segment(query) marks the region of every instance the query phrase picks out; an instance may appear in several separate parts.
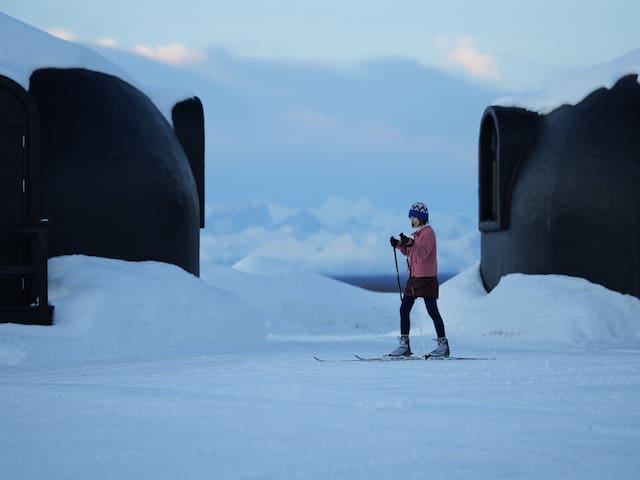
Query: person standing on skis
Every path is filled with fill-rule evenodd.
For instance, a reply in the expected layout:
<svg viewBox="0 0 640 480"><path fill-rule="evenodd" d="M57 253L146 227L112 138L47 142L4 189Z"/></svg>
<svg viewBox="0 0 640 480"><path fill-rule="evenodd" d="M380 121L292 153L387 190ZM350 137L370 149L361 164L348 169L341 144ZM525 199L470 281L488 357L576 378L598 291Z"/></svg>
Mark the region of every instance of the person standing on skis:
<svg viewBox="0 0 640 480"><path fill-rule="evenodd" d="M408 278L402 298L400 309L400 331L399 346L388 355L393 356L408 356L412 355L409 338L410 332L410 313L417 298L423 297L427 311L433 322L437 336L438 346L428 355L434 357L447 357L451 354L446 336L444 323L437 306L437 300L439 292L436 239L435 232L429 224L429 214L426 205L421 202L416 202L411 207L408 215L412 226L415 230L411 237L400 234L400 239L390 237L390 244L407 257L408 271Z"/></svg>

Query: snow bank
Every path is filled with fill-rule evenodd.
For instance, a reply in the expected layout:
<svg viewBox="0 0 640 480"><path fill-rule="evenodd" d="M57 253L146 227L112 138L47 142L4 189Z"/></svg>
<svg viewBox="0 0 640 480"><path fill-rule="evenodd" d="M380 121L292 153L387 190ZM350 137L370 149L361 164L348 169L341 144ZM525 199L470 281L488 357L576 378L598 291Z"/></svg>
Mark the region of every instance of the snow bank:
<svg viewBox="0 0 640 480"><path fill-rule="evenodd" d="M617 293L583 279L559 275L534 275L514 274L506 276L492 292L487 293L483 287L478 263L442 285L439 304L453 345L458 338L470 344L491 342L542 347L560 345L573 348L598 347L640 349L640 299ZM248 257L229 269L218 267L203 274L206 281L220 288L230 288L260 313L265 322L268 333L295 337L301 334L342 336L347 339L354 335L397 335L399 331L399 295L395 294L369 292L280 261L261 257ZM422 302L417 302L412 313L412 335L419 335L419 321L426 337L434 336L433 327Z"/></svg>
<svg viewBox="0 0 640 480"><path fill-rule="evenodd" d="M232 268L206 265L199 279L174 266L158 262L132 262L75 255L50 259L50 300L55 306L55 326L47 327L0 324L0 366L57 364L81 361L186 357L235 351L255 351L265 347L265 338L275 340L329 338L348 342L358 338L393 336L399 333L399 294L370 292L279 261L257 257L246 258ZM640 299L611 291L582 279L556 275L507 275L491 293L484 292L477 264L442 285L439 303L453 348L458 344L509 347L547 348L551 347L625 349L640 350ZM435 334L422 302L417 302L412 315L413 335L419 335L419 321L428 340Z"/></svg>
<svg viewBox="0 0 640 480"><path fill-rule="evenodd" d="M511 274L503 277L497 287L487 295L480 279L479 263L442 285L440 307L450 332L454 335L480 337L485 341L511 342L515 346L519 344L538 345L543 348L549 345L566 345L578 348L588 347L620 349L625 348L640 349L640 299L615 292L581 278L558 275L535 275Z"/></svg>
<svg viewBox="0 0 640 480"><path fill-rule="evenodd" d="M317 334L350 335L366 332L388 332L397 326L398 295L391 300L389 294L375 293L337 281L303 268L270 258L256 256L242 259L230 269L208 265L203 267L202 278L212 285L241 295L247 303L260 312L268 332L272 334Z"/></svg>
<svg viewBox="0 0 640 480"><path fill-rule="evenodd" d="M640 48L608 63L576 71L570 74L555 80L546 88L538 92L530 93L519 96L501 98L494 102L494 105L519 107L542 114L546 114L563 105L576 105L591 93L600 88L610 88L623 76L640 73Z"/></svg>
<svg viewBox="0 0 640 480"><path fill-rule="evenodd" d="M178 267L160 262L133 262L75 255L54 258L49 261L50 302L55 306L54 326L49 327L0 324L0 365L47 364L94 360L160 357L231 351L240 346L254 350L263 344L265 336L264 329L255 311L239 298L209 285Z"/></svg>
<svg viewBox="0 0 640 480"><path fill-rule="evenodd" d="M29 90L29 80L33 71L42 68L82 68L117 76L145 93L164 115L168 122L172 125L171 110L176 103L194 95L186 89L148 86L141 85L119 66L92 50L76 43L60 39L0 12L0 45L4 45L0 52L0 74L10 78L22 86L25 90Z"/></svg>

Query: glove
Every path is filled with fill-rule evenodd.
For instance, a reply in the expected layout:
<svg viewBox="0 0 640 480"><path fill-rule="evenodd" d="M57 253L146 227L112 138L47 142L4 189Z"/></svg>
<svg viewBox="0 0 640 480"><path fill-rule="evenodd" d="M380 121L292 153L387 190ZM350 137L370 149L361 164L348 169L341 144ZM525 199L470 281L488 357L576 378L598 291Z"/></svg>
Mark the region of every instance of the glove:
<svg viewBox="0 0 640 480"><path fill-rule="evenodd" d="M412 238L408 237L402 233L400 235L400 244L405 247L412 245L414 241L413 240Z"/></svg>
<svg viewBox="0 0 640 480"><path fill-rule="evenodd" d="M394 247L394 248L400 243L398 239L397 239L392 236L391 236L389 240L392 247Z"/></svg>

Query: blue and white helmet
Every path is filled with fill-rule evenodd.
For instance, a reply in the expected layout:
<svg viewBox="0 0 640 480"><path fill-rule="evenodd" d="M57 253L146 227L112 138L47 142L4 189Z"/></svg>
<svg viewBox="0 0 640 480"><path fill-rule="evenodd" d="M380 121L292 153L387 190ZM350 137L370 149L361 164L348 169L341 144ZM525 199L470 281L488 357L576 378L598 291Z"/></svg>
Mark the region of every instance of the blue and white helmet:
<svg viewBox="0 0 640 480"><path fill-rule="evenodd" d="M429 219L429 215L427 207L424 203L420 202L415 202L410 208L408 216L411 217L415 217L419 219L423 220L428 223Z"/></svg>

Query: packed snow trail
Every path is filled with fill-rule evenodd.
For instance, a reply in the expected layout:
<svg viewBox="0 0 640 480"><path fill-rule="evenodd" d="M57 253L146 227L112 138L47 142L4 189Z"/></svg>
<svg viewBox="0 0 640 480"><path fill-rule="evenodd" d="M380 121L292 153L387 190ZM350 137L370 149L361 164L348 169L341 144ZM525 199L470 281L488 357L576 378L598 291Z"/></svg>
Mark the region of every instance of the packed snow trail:
<svg viewBox="0 0 640 480"><path fill-rule="evenodd" d="M25 479L48 478L138 478L173 479L177 478L370 479L444 477L448 479L544 478L635 479L638 470L637 441L640 430L640 357L637 352L614 351L601 355L581 351L506 349L478 352L499 357L492 362L433 362L427 366L420 362L321 364L310 358L310 353L321 349L338 357L354 347L343 342L274 342L272 351L251 356L226 354L156 361L98 362L62 366L4 369L0 381L0 424L3 432L11 432L0 437L3 461L0 465L0 477ZM356 341L361 351L378 351L389 339Z"/></svg>
<svg viewBox="0 0 640 480"><path fill-rule="evenodd" d="M54 327L0 325L0 478L23 479L113 478L336 479L442 478L473 480L564 478L635 480L640 467L637 449L640 426L640 300L612 292L583 280L557 276L508 275L490 295L483 291L476 266L441 286L441 304L453 355L495 358L489 361L379 362L319 363L311 357L348 358L354 355L379 356L397 345L398 296L368 292L293 268L273 271L273 265L256 259L243 262L242 269L211 269L200 280L171 265L70 256L50 260L50 295L57 307ZM300 281L313 296L299 295ZM416 321L427 316L416 307Z"/></svg>

